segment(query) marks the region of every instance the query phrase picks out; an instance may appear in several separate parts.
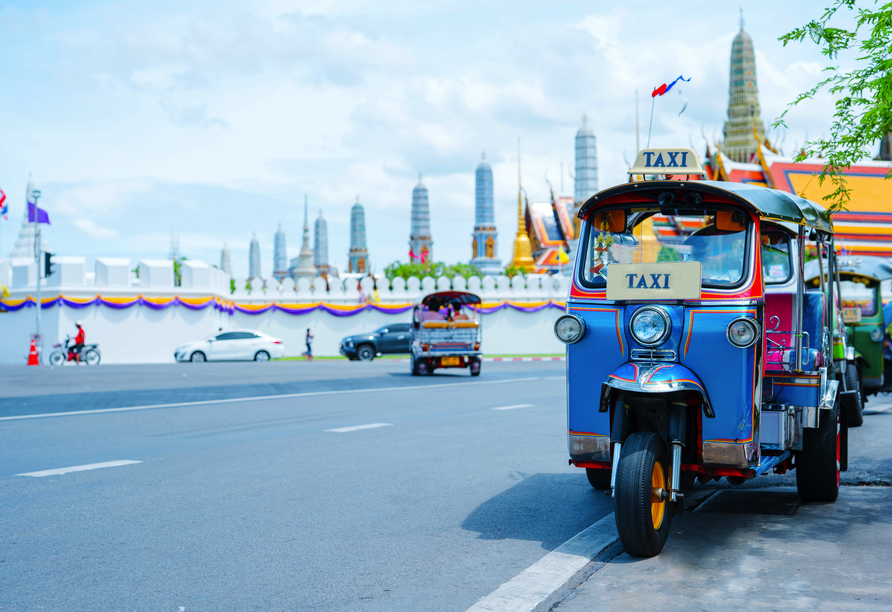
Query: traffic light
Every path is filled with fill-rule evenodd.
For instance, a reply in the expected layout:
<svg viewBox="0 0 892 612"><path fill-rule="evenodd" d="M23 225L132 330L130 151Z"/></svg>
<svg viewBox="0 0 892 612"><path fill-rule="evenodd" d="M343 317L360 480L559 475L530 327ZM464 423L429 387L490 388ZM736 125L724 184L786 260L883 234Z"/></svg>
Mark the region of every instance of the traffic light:
<svg viewBox="0 0 892 612"><path fill-rule="evenodd" d="M53 268L51 259L55 254L48 252L44 252L44 277L49 277L53 272Z"/></svg>

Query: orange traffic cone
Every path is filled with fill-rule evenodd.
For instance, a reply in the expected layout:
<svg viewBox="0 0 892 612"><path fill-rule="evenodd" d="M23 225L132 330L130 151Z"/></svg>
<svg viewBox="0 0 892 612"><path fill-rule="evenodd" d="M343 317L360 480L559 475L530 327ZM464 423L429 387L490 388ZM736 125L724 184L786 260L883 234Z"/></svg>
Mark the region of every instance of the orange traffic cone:
<svg viewBox="0 0 892 612"><path fill-rule="evenodd" d="M28 360L27 365L31 366L35 366L40 365L38 359L38 355L35 342L32 338Z"/></svg>

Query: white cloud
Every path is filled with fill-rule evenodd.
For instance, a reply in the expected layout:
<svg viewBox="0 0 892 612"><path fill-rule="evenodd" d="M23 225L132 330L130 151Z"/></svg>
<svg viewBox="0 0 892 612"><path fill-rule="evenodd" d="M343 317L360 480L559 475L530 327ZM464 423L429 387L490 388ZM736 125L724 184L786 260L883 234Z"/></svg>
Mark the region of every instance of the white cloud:
<svg viewBox="0 0 892 612"><path fill-rule="evenodd" d="M358 193L365 207L371 259L379 268L406 255L412 189L421 171L429 189L436 257L451 261L467 259L473 218L474 172L482 149L493 167L500 257L510 258L516 222L516 142L522 139L524 183L533 200L546 197L545 173L559 189L563 162L565 193L572 193L573 138L584 111L598 138L601 187L625 180L623 154L633 157L635 144L635 89L639 90L642 145L647 137L650 89L681 74L693 79L683 90L690 103L680 119L677 95L656 101L652 144L701 143L700 133L720 133L727 105L730 43L736 33L737 5L718 5L706 15L693 3L646 3L632 12L622 7L521 2L507 11L467 0L444 3L296 0L184 0L173 2L65 5L50 9L2 9L0 61L8 69L10 90L35 92L33 96L4 96L0 103L5 129L0 158L0 183L13 201L21 200L28 171L33 169L55 223L50 239L71 253L166 257L171 231L179 231L181 253L216 263L224 240L230 244L236 274L246 274L248 243L254 230L263 245L264 269L271 269L273 232L281 220L292 249L300 247L303 195L309 193L311 220L322 206L328 221L330 259L346 261L350 209ZM814 15L811 3L751 0L747 28L755 41L764 119L767 125L814 77L822 59L808 44L782 48L776 37ZM791 114L788 142L819 133L828 122L828 102L820 100Z"/></svg>
<svg viewBox="0 0 892 612"><path fill-rule="evenodd" d="M117 229L102 227L96 224L92 219L86 218L76 218L71 221L76 227L92 238L99 239L106 239L117 238L121 235Z"/></svg>

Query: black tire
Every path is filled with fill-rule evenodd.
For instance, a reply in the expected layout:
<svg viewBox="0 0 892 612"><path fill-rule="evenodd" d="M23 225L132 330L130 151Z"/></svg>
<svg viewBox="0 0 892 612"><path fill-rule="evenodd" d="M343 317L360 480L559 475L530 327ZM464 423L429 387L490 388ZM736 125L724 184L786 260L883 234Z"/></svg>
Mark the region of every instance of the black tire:
<svg viewBox="0 0 892 612"><path fill-rule="evenodd" d="M94 366L99 364L101 360L101 357L98 351L92 349L87 351L83 357L83 359L87 365Z"/></svg>
<svg viewBox="0 0 892 612"><path fill-rule="evenodd" d="M597 490L608 490L610 487L612 470L606 469L586 468L586 474L589 482L592 487Z"/></svg>
<svg viewBox="0 0 892 612"><path fill-rule="evenodd" d="M55 351L50 354L48 362L52 366L60 366L64 364L65 360L65 355L60 351Z"/></svg>
<svg viewBox="0 0 892 612"><path fill-rule="evenodd" d="M863 425L863 393L861 385L861 378L856 365L852 363L847 364L845 377L847 390L858 390L857 396L856 407L848 412L847 417L847 421L848 427L859 427Z"/></svg>
<svg viewBox="0 0 892 612"><path fill-rule="evenodd" d="M482 364L480 358L471 358L469 365L471 376L479 376L481 371Z"/></svg>
<svg viewBox="0 0 892 612"><path fill-rule="evenodd" d="M420 359L416 361L415 366L420 376L424 376L432 373L430 366L430 360L426 359Z"/></svg>
<svg viewBox="0 0 892 612"><path fill-rule="evenodd" d="M270 359L270 354L266 351L258 351L254 357L254 361L261 362L268 362Z"/></svg>
<svg viewBox="0 0 892 612"><path fill-rule="evenodd" d="M357 359L361 361L372 361L375 357L375 349L370 345L366 344L358 347L357 350Z"/></svg>
<svg viewBox="0 0 892 612"><path fill-rule="evenodd" d="M669 456L664 443L657 434L649 432L637 432L631 434L623 444L617 473L615 496L615 520L620 539L626 552L634 557L653 557L662 550L669 535L671 518L674 513L674 504L667 499L657 502L653 500L654 488L660 488L668 495L670 472ZM652 487L658 479L662 487Z"/></svg>
<svg viewBox="0 0 892 612"><path fill-rule="evenodd" d="M414 376L419 376L419 371L417 362L414 356L410 356L410 367L411 375Z"/></svg>
<svg viewBox="0 0 892 612"><path fill-rule="evenodd" d="M206 357L204 353L200 351L197 351L192 353L190 357L190 361L196 363L205 362L207 361Z"/></svg>
<svg viewBox="0 0 892 612"><path fill-rule="evenodd" d="M804 428L802 450L796 454L796 478L799 495L806 501L836 501L839 491L839 456L840 428L838 406L838 402L828 411L821 410L819 428Z"/></svg>

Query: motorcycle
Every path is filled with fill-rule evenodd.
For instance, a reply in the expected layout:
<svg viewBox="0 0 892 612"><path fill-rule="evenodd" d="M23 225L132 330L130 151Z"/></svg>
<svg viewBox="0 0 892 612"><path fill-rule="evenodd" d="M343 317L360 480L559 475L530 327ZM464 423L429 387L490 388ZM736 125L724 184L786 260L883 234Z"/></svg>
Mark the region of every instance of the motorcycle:
<svg viewBox="0 0 892 612"><path fill-rule="evenodd" d="M50 365L55 366L61 366L67 361L75 361L77 354L73 351L74 345L71 341L70 336L66 336L65 342L57 342L53 344L54 349L49 358ZM98 344L85 344L81 350L81 360L88 365L98 365L101 359L101 355L98 348Z"/></svg>

